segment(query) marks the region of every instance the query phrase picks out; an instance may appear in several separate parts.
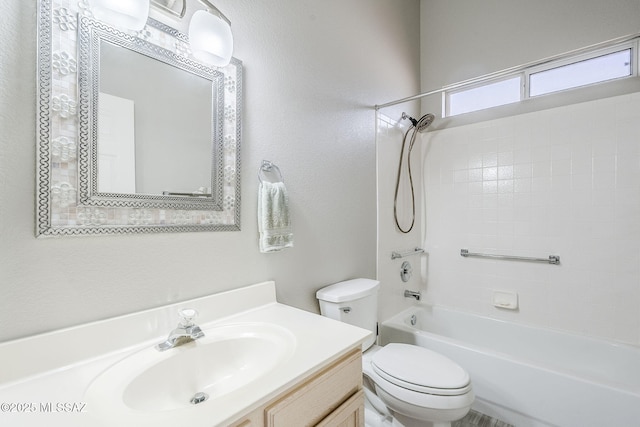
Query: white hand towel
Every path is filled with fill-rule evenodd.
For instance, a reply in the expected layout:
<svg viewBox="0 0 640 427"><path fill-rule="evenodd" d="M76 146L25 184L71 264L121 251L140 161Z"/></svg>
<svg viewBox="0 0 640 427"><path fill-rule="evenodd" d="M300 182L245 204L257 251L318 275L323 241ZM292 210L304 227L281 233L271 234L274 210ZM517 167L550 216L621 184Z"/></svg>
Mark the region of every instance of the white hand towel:
<svg viewBox="0 0 640 427"><path fill-rule="evenodd" d="M285 248L293 247L293 236L290 218L288 195L286 188L283 182L270 183L266 181L259 184L258 199L258 207L257 211L258 217L259 243L260 251L264 253L279 251Z"/></svg>

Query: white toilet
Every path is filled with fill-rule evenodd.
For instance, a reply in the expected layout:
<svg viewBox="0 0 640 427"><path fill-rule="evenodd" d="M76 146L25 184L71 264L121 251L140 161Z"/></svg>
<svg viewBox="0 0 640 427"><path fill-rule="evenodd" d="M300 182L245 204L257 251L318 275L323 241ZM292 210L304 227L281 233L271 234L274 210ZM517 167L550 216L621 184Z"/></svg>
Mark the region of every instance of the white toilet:
<svg viewBox="0 0 640 427"><path fill-rule="evenodd" d="M449 427L453 421L463 418L468 412L472 404L474 397L468 373L464 369L448 358L425 348L409 344L391 343L383 347L375 345L377 329L377 295L379 287L379 281L367 279L355 279L337 283L321 289L315 294L319 301L322 315L370 330L375 334L363 345L363 367L366 401L365 422L368 427L396 426L413 427Z"/></svg>

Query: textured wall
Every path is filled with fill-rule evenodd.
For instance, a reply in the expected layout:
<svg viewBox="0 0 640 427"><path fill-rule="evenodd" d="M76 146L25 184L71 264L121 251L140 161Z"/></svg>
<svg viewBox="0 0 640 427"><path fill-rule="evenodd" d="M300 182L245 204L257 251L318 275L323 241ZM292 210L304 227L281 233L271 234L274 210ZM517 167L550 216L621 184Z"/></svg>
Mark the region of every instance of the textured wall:
<svg viewBox="0 0 640 427"><path fill-rule="evenodd" d="M215 3L232 21L236 47L234 55L243 61L245 69L242 163L242 232L41 239L34 238L35 138L35 69L36 51L35 2L12 0L2 3L0 82L0 287L2 294L0 301L0 341L90 321L271 279L275 280L280 301L316 312L315 290L326 284L353 277L376 277L375 123L373 105L418 91L419 1L403 1L400 9L394 0L347 0L311 1L279 0L267 2L220 0ZM256 170L264 158L280 166L290 193L296 248L275 254L260 254L257 247L256 202L257 185Z"/></svg>

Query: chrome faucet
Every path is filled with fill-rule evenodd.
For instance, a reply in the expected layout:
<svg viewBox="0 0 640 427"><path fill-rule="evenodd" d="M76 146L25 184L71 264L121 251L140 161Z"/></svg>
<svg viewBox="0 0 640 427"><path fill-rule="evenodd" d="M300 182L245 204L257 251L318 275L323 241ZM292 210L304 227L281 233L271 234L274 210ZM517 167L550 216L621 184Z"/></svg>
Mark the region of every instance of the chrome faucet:
<svg viewBox="0 0 640 427"><path fill-rule="evenodd" d="M197 317L198 313L195 309L183 309L178 313L181 319L177 328L171 331L167 339L163 342L157 345L156 348L160 351L164 351L187 343L198 339L204 337L204 334L199 326L193 323L193 320Z"/></svg>
<svg viewBox="0 0 640 427"><path fill-rule="evenodd" d="M421 293L419 292L407 290L405 290L404 293L404 297L412 297L419 301L421 298Z"/></svg>

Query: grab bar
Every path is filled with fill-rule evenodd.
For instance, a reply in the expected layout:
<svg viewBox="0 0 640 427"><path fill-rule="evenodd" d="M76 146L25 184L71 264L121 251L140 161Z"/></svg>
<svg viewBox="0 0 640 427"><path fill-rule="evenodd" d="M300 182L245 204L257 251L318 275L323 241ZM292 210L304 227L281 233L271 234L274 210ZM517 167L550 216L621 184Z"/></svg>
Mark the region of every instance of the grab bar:
<svg viewBox="0 0 640 427"><path fill-rule="evenodd" d="M414 250L407 252L402 253L396 252L395 251L391 253L391 259L393 260L413 255L420 254L425 252L424 249L416 247Z"/></svg>
<svg viewBox="0 0 640 427"><path fill-rule="evenodd" d="M490 254L476 253L469 252L468 249L461 249L460 255L464 257L478 257L499 259L508 260L514 260L534 262L540 262L558 265L560 264L560 257L556 255L551 255L547 258L523 257L519 256L503 255Z"/></svg>

